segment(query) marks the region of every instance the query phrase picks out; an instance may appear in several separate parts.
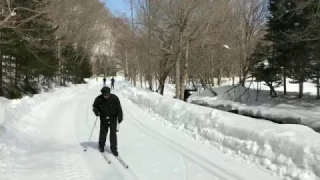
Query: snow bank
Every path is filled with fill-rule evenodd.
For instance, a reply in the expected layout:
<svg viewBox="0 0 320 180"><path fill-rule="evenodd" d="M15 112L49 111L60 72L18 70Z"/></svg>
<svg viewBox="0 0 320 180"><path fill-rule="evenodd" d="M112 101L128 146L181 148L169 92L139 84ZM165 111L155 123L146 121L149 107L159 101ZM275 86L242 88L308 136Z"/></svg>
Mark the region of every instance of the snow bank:
<svg viewBox="0 0 320 180"><path fill-rule="evenodd" d="M13 124L18 121L24 116L33 111L38 111L40 110L34 107L41 107L45 104L51 103L55 103L66 99L71 97L84 90L97 84L93 80L89 80L87 84L71 85L68 87L60 87L52 89L48 92L46 92L41 94L37 94L31 97L27 96L20 99L9 100L5 98L0 98L0 132L2 126L2 130L7 123Z"/></svg>
<svg viewBox="0 0 320 180"><path fill-rule="evenodd" d="M276 102L276 99L273 101L268 98L267 99L268 95L261 95L260 101L255 101L256 95L258 95L253 92L249 93L243 95L240 101L248 104L243 104L239 102L234 102L240 97L236 94L244 94L244 88L237 93L233 92L225 93L231 87L221 87L214 89L219 95L215 97L210 97L211 94L206 91L199 93L194 94L188 98L188 102L199 105L206 106L214 108L225 111L234 111L242 115L260 118L271 120L275 122L287 124L301 124L310 127L316 131L320 133L320 108L314 107L309 107L305 108L300 106Z"/></svg>
<svg viewBox="0 0 320 180"><path fill-rule="evenodd" d="M43 126L51 126L52 124L39 125L49 116L43 112L49 112L56 108L56 103L67 100L88 89L97 84L94 81L90 80L88 84L74 85L67 87L54 88L49 92L35 95L32 97L27 96L20 99L10 100L4 98L0 98L0 170L0 179L10 176L9 179L13 179L7 171L12 170L12 174L15 178L15 172L21 170L21 159L15 157L20 156L25 157L26 150L35 144L39 143L41 138L37 132L43 131Z"/></svg>
<svg viewBox="0 0 320 180"><path fill-rule="evenodd" d="M161 116L173 125L179 129L184 129L193 134L201 137L211 142L222 151L244 159L251 162L256 163L282 176L289 177L293 179L312 180L319 179L320 173L320 135L307 127L299 125L281 125L266 121L262 121L221 111L186 103L167 97L160 96L159 94L136 88L130 85L122 85L121 95L126 97L135 103L152 111Z"/></svg>

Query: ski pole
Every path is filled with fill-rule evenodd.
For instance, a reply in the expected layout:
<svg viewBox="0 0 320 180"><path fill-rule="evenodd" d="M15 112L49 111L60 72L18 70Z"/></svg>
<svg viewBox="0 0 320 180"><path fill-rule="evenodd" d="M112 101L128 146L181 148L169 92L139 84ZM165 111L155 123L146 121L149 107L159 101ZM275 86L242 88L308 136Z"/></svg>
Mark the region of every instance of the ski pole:
<svg viewBox="0 0 320 180"><path fill-rule="evenodd" d="M91 138L95 127L98 119L98 117L97 117L91 132L90 136L88 140L88 144ZM84 150L85 151L87 151L86 147Z"/></svg>

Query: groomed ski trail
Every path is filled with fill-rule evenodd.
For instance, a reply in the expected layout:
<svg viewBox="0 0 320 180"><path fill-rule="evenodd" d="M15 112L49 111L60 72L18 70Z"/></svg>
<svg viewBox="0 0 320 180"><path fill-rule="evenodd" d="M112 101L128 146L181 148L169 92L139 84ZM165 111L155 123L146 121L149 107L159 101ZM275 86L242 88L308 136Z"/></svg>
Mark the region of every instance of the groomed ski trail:
<svg viewBox="0 0 320 180"><path fill-rule="evenodd" d="M121 96L121 83L125 82L117 82L116 87L120 85L120 88L112 92L119 95L124 113L124 120L120 127L118 135L119 152L124 161L129 165L129 169L124 168L117 159L110 154L108 157L111 161L111 165L107 163L97 148L97 144L100 124L98 120L90 142L87 141L96 119L92 111L92 104L95 97L100 94L101 85L97 85L62 101L57 103L52 107L36 107L37 111L33 111L25 117L37 122L35 129L25 134L21 133L21 138L25 138L26 144L16 147L21 150L13 153L11 161L0 165L1 180L32 180L36 179L55 180L59 179L74 180L161 180L216 180L279 180L281 179L255 165L246 163L223 154L210 145L205 145L179 132L165 126L160 122L152 120L152 115L129 100ZM107 151L109 144L109 136L106 145ZM84 152L84 148L88 149Z"/></svg>
<svg viewBox="0 0 320 180"><path fill-rule="evenodd" d="M209 145L205 145L183 134L165 126L160 122L155 121L146 111L125 98L121 98L125 114L126 124L121 130L129 133L133 141L138 141L138 138L142 141L130 149L136 155L128 155L127 159L131 161L136 174L146 180L151 178L159 180L163 179L182 180L190 179L211 180L215 179L220 180L256 180L258 176L258 180L279 180L280 178L255 165L246 163L240 160L236 160L232 157L227 156ZM125 137L126 133L121 134L122 142L125 138L125 144L129 143L129 139ZM136 134L140 137L132 137L130 134ZM121 147L122 151L127 147ZM145 169L149 170L146 175ZM140 148L144 150L139 152ZM136 158L141 161L135 161Z"/></svg>
<svg viewBox="0 0 320 180"><path fill-rule="evenodd" d="M101 86L96 86L96 87L88 91L82 95L78 95L66 102L68 104L63 104L58 108L61 109L53 112L58 114L61 110L67 113L65 114L61 113L60 122L55 129L59 129L56 132L57 141L64 145L70 144L65 147L71 149L71 147L81 155L81 157L74 158L72 162L68 162L64 169L70 170L72 166L77 169L79 174L81 174L83 169L78 169L77 162L81 158L81 160L86 166L85 171L90 171L92 179L99 180L137 180L136 176L129 170L124 168L113 155L106 153L111 163L107 163L102 154L97 150L97 145L100 123L99 118L96 125L90 142L87 142L96 118L92 111L92 106L94 98L100 93ZM71 179L89 179L84 177L79 176ZM62 172L62 177L59 179L64 179ZM82 151L87 148L86 152ZM63 161L64 158L59 158ZM77 154L75 152L71 155Z"/></svg>

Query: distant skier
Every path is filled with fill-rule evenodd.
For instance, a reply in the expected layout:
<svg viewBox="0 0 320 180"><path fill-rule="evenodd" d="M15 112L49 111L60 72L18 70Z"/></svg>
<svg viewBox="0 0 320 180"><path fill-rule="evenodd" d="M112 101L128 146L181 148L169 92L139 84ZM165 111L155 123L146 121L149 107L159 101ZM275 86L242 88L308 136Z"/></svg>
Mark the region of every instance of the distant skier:
<svg viewBox="0 0 320 180"><path fill-rule="evenodd" d="M105 87L106 83L106 78L104 76L103 80L103 84Z"/></svg>
<svg viewBox="0 0 320 180"><path fill-rule="evenodd" d="M111 89L114 89L114 86L115 80L112 76L111 83Z"/></svg>
<svg viewBox="0 0 320 180"><path fill-rule="evenodd" d="M99 148L100 152L104 152L104 149L106 141L106 137L108 132L108 127L110 130L110 149L112 153L114 156L118 156L117 141L117 125L121 123L123 119L123 113L121 105L119 98L115 95L110 93L111 89L106 86L101 89L101 95L95 98L95 100L93 106L93 110L96 116L100 116L100 125L99 144Z"/></svg>

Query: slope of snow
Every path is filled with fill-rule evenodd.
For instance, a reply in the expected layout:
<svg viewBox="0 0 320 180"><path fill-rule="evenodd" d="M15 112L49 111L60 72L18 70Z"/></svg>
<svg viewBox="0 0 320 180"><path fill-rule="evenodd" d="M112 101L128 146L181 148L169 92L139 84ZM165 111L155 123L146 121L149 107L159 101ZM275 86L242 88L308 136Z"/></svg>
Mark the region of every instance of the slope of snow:
<svg viewBox="0 0 320 180"><path fill-rule="evenodd" d="M226 180L280 180L280 177L271 175L271 173L253 164L246 163L231 156L223 154L211 146L200 141L192 139L185 135L160 123L153 113L139 107L126 98L131 89L138 94L140 90L131 87L122 82L117 81L115 93L119 95L124 112L124 120L120 127L120 132L118 133L119 151L122 157L129 165L129 169L125 170L113 156L109 156L112 162L109 166L97 150L97 143L100 123L98 120L91 139L88 143L89 136L96 119L92 111L92 104L95 97L100 94L101 82L94 81L93 85L66 88L43 94L28 99L11 101L6 109L6 120L0 128L0 180L30 180L39 179L54 180L58 179L79 180L161 180L165 179L174 180L196 179L201 180L221 179ZM83 152L83 148L88 148L87 152ZM152 93L145 94L153 97ZM193 122L192 116L189 123ZM182 121L178 117L176 121ZM195 124L189 124L191 128Z"/></svg>
<svg viewBox="0 0 320 180"><path fill-rule="evenodd" d="M222 151L226 153L263 166L279 175L286 176L295 179L319 179L320 173L320 135L309 128L301 125L281 125L266 121L262 121L250 118L232 114L209 108L185 103L181 101L166 97L163 97L158 94L138 89L128 84L122 94L135 103L159 115L165 119L166 124L169 124L177 129L183 130L197 138L202 138L212 143Z"/></svg>
<svg viewBox="0 0 320 180"><path fill-rule="evenodd" d="M261 86L261 91L257 93L257 85L254 83L248 88L228 86L214 87L213 90L219 95L212 98L212 94L207 90L200 93L198 92L189 97L188 102L204 106L207 106L226 111L236 111L240 114L267 119L282 123L300 124L308 126L317 131L320 131L320 103L313 98L298 99L295 97L296 93L295 91L297 84L288 84L288 97L269 98L269 92L265 86ZM307 92L306 97L316 94L316 89L312 83L305 83L305 92Z"/></svg>
<svg viewBox="0 0 320 180"><path fill-rule="evenodd" d="M82 91L87 88L93 85L95 85L94 81L90 80L87 84L73 85L69 85L69 87L57 87L52 89L48 92L44 92L40 94L37 94L32 97L28 96L26 96L20 99L10 100L0 97L0 106L1 104L0 113L0 126L4 123L6 119L10 120L15 119L17 120L29 112L30 112L34 105L40 106L44 103L48 103L57 102L66 98L72 97L73 96L78 92ZM56 97L57 98L52 98L52 96Z"/></svg>
<svg viewBox="0 0 320 180"><path fill-rule="evenodd" d="M50 92L35 95L32 97L27 96L21 99L12 100L8 100L4 98L0 99L0 167L0 174L6 174L4 165L2 163L8 162L10 168L19 168L10 162L14 158L10 155L14 152L23 152L22 147L26 146L30 146L30 142L26 140L28 136L31 138L35 131L39 130L37 126L40 120L47 117L47 114L45 112L51 111L55 106L61 102L71 98L77 94L87 89L93 85L91 81L87 84L79 85L73 85L69 87L57 88L54 89Z"/></svg>

